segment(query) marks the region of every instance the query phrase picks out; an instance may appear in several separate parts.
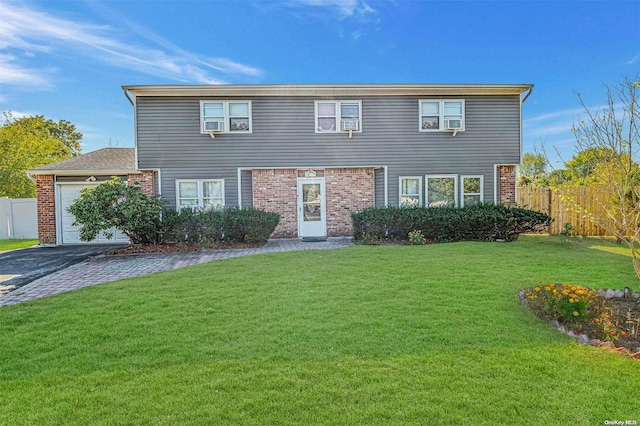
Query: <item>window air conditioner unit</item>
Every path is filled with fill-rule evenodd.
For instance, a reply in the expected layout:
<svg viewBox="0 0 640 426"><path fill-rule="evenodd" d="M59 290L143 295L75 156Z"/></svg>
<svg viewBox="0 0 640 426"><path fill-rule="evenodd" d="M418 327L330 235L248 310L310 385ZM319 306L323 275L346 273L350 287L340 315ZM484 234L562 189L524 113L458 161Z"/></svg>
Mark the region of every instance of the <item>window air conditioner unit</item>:
<svg viewBox="0 0 640 426"><path fill-rule="evenodd" d="M223 132L224 130L224 122L222 121L207 121L209 122L205 122L205 131L208 132Z"/></svg>
<svg viewBox="0 0 640 426"><path fill-rule="evenodd" d="M342 120L341 125L342 131L357 131L359 128L359 120Z"/></svg>
<svg viewBox="0 0 640 426"><path fill-rule="evenodd" d="M450 119L446 120L445 125L447 130L461 130L462 128L462 123L463 125L462 119Z"/></svg>

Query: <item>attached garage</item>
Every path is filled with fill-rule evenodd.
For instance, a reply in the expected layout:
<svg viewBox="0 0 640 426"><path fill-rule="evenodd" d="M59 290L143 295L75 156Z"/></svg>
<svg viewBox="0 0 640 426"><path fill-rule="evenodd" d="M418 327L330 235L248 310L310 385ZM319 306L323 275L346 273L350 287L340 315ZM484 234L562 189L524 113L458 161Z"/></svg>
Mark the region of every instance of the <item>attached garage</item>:
<svg viewBox="0 0 640 426"><path fill-rule="evenodd" d="M57 215L59 218L59 244L73 244L88 243L80 240L80 227L73 224L75 220L74 216L66 210L76 199L79 196L82 189L96 186L98 184L57 184L58 191L57 192L58 196L57 205L59 210ZM114 235L110 240L102 233L95 239L89 242L90 243L129 242L128 237L121 232L114 229Z"/></svg>
<svg viewBox="0 0 640 426"><path fill-rule="evenodd" d="M104 235L100 235L94 240L88 243L80 240L79 226L73 226L75 219L67 210L79 195L83 188L94 187L103 181L109 180L114 176L120 177L130 183L136 182L140 184L144 192L150 195L159 193L155 171L141 171L136 169L135 152L134 148L105 148L55 163L50 164L28 171L37 186L38 214L38 233L40 244L47 245L112 243L117 242L128 242L128 238L120 231L114 231L113 239L107 239Z"/></svg>

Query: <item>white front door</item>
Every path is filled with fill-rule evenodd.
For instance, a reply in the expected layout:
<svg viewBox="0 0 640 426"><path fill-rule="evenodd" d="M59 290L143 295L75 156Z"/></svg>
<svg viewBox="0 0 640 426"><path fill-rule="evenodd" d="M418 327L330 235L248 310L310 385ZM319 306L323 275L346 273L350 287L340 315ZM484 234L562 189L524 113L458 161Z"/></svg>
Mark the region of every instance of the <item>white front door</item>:
<svg viewBox="0 0 640 426"><path fill-rule="evenodd" d="M298 185L297 189L298 197L298 236L302 238L307 237L326 237L326 214L325 191L325 182L324 178L298 178Z"/></svg>

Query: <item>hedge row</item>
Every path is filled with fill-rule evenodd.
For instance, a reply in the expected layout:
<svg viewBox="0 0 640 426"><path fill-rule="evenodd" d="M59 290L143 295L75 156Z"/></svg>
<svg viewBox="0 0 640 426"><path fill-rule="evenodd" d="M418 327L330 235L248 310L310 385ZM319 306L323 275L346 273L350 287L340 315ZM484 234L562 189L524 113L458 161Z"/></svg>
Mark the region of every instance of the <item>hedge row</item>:
<svg viewBox="0 0 640 426"><path fill-rule="evenodd" d="M184 243L207 244L221 241L244 242L265 242L274 231L280 220L280 214L263 211L258 209L232 207L219 210L195 210L184 208L180 210L166 209L163 213L159 227L160 243Z"/></svg>
<svg viewBox="0 0 640 426"><path fill-rule="evenodd" d="M544 231L552 220L548 215L527 209L486 203L482 203L460 208L451 207L369 208L352 215L354 240L408 240L408 233L420 230L428 242L449 242L469 240L492 241L498 240L515 241L521 233L537 232Z"/></svg>

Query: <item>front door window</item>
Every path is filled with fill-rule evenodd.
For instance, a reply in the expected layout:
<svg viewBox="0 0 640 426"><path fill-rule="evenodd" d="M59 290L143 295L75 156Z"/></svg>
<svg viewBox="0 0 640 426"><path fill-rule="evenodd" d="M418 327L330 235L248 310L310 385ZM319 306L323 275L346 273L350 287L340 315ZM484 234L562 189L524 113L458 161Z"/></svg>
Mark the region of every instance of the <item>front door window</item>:
<svg viewBox="0 0 640 426"><path fill-rule="evenodd" d="M303 221L322 221L321 202L321 191L320 184L314 184L302 184L303 198Z"/></svg>

